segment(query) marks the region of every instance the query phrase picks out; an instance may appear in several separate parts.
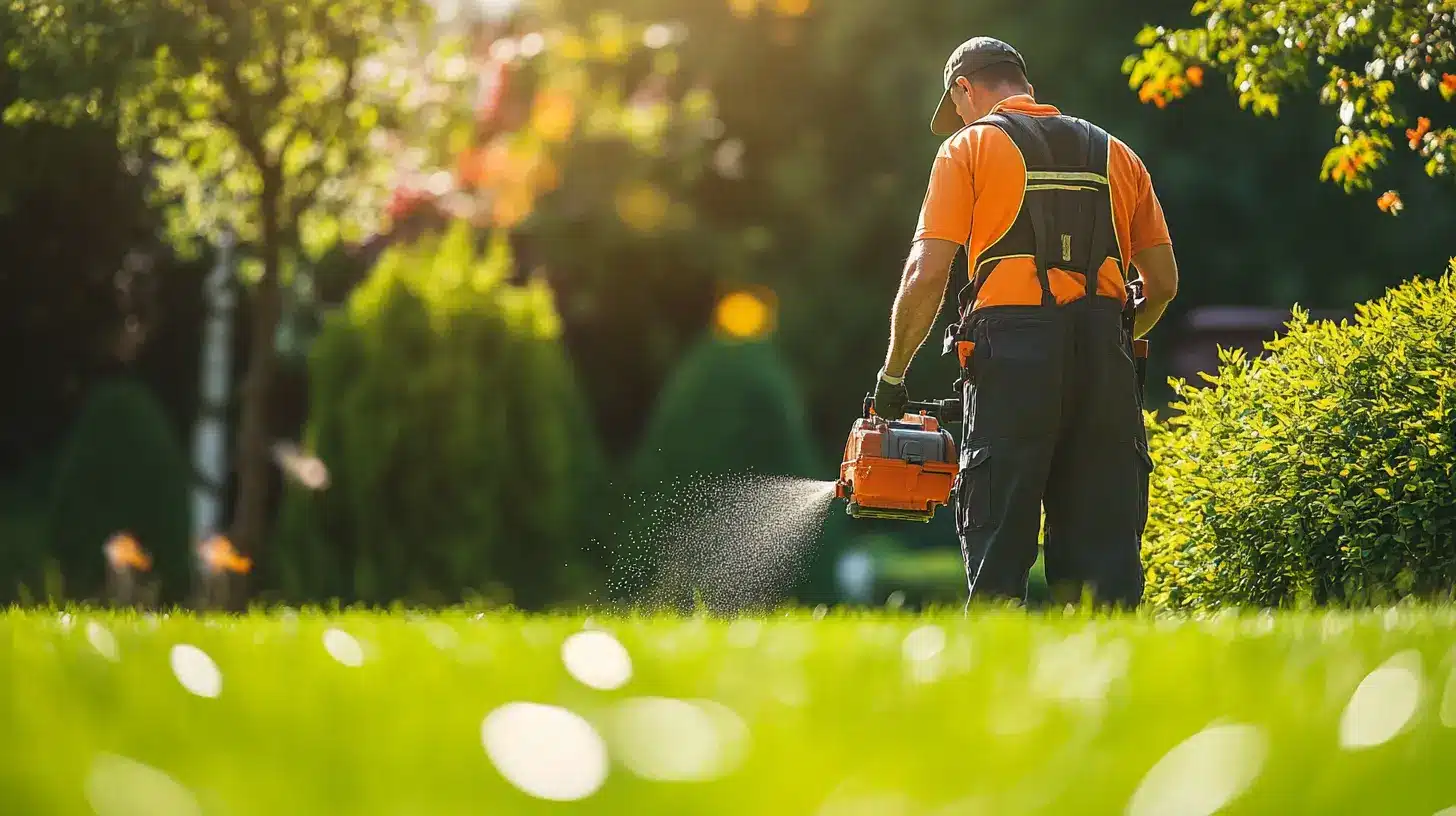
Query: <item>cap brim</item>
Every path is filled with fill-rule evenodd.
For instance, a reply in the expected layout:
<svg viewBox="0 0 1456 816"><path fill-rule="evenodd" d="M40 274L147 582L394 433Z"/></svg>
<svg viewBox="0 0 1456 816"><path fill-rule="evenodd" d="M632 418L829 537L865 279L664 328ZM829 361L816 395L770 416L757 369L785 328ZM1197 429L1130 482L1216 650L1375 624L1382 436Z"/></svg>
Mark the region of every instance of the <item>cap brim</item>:
<svg viewBox="0 0 1456 816"><path fill-rule="evenodd" d="M964 123L957 112L950 94L950 89L946 89L932 119L931 130L934 135L949 136L964 127Z"/></svg>

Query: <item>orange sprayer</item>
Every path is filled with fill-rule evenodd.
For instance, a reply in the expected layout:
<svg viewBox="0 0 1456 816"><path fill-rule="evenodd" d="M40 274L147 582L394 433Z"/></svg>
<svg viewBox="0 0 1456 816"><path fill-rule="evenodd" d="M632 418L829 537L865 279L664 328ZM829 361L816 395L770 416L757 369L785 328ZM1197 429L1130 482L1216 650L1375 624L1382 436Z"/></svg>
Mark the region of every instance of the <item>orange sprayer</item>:
<svg viewBox="0 0 1456 816"><path fill-rule="evenodd" d="M847 500L847 513L854 518L875 518L930 522L938 506L948 504L958 469L957 448L953 437L939 423L959 421L960 402L956 400L908 403L904 417L893 421L875 415L872 409L873 397L866 396L862 417L855 421L846 444L835 495Z"/></svg>

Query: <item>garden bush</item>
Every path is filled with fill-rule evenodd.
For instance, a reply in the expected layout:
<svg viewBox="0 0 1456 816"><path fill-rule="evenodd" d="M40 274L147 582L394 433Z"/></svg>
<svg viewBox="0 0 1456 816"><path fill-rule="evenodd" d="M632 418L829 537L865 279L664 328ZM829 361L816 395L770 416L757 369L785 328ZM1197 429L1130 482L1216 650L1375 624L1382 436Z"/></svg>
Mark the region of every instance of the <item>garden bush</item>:
<svg viewBox="0 0 1456 816"><path fill-rule="evenodd" d="M284 596L378 603L439 603L484 598L534 609L580 599L593 583L584 553L601 517L606 468L569 361L559 341L559 324L549 289L536 282L519 286L508 281L509 257L504 241L494 241L483 257L476 257L469 229L462 224L410 246L390 249L341 311L329 316L311 352L309 421L305 443L330 469L330 485L322 492L290 487L280 522L276 579Z"/></svg>
<svg viewBox="0 0 1456 816"><path fill-rule="evenodd" d="M1312 321L1297 309L1284 335L1268 344L1268 356L1252 360L1237 352L1221 352L1221 367L1205 389L1174 381L1176 415L1150 423L1150 445L1155 464L1145 550L1148 602L1167 607L1258 606L1383 603L1409 596L1445 595L1456 579L1456 295L1456 262L1438 279L1414 279L1357 308L1353 322Z"/></svg>
<svg viewBox="0 0 1456 816"><path fill-rule="evenodd" d="M176 433L157 399L143 384L124 378L99 383L85 402L61 454L52 491L47 527L48 557L64 580L64 595L70 598L99 598L105 587L104 545L113 534L128 532L152 555L152 568L163 602L185 601L191 582L191 521L189 501L190 465Z"/></svg>

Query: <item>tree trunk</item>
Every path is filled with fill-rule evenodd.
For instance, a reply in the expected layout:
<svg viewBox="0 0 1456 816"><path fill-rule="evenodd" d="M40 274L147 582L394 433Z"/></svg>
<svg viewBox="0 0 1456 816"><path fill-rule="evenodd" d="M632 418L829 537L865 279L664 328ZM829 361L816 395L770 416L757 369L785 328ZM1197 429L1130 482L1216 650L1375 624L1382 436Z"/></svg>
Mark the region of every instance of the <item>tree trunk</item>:
<svg viewBox="0 0 1456 816"><path fill-rule="evenodd" d="M275 336L281 315L281 237L278 208L281 196L281 180L276 169L265 169L263 173L262 220L262 276L252 293L254 299L250 329L248 369L241 389L236 466L237 490L232 521L231 540L236 548L259 565L268 531L268 491L271 463L268 421L271 394L277 367Z"/></svg>

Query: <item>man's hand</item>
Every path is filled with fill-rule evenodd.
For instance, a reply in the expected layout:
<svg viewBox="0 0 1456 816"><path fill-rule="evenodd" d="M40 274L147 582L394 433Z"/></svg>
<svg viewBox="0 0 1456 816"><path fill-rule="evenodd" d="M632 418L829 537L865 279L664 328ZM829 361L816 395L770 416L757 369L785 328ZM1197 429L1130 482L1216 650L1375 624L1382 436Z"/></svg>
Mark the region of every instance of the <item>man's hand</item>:
<svg viewBox="0 0 1456 816"><path fill-rule="evenodd" d="M873 409L875 414L888 421L899 421L905 413L906 406L909 401L908 390L903 381L896 384L892 384L885 381L883 371L877 379L873 400Z"/></svg>

